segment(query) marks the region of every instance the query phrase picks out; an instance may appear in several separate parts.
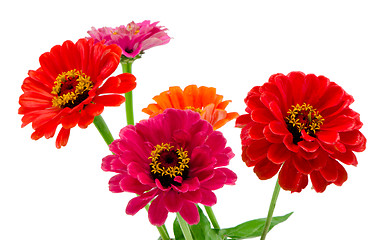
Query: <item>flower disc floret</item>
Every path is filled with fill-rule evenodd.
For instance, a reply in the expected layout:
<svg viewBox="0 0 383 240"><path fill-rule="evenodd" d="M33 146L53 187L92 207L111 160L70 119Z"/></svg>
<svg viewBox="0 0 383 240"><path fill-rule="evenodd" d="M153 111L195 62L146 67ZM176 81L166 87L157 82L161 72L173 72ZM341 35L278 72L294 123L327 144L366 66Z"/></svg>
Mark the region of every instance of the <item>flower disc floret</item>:
<svg viewBox="0 0 383 240"><path fill-rule="evenodd" d="M180 176L184 179L188 178L187 177L187 171L189 167L188 164L190 160L188 156L188 152L184 151L182 147L174 150L174 146L172 146L168 143L163 143L160 145L156 145L151 153L151 156L148 158L152 161L150 164L152 170L151 171L153 178L159 180L163 186L168 187L172 185L181 185L173 180L176 176Z"/></svg>
<svg viewBox="0 0 383 240"><path fill-rule="evenodd" d="M52 99L52 106L55 107L62 108L67 107L72 108L74 107L83 100L85 100L88 96L88 92L93 88L93 83L87 75L81 71L73 70L64 72L57 77L55 83L54 81L54 86L51 93L57 96Z"/></svg>
<svg viewBox="0 0 383 240"><path fill-rule="evenodd" d="M148 212L150 222L155 225L163 225L169 212L178 212L190 224L195 224L199 222L199 216L196 204L200 203L209 206L215 205L217 199L213 191L227 185L233 185L237 178L235 173L225 167L234 156L230 147L226 147L226 141L221 132L213 130L211 124L201 119L199 114L190 110L168 109L162 113L150 119L141 121L134 126L130 125L122 129L120 133L120 139L116 139L110 146L110 150L115 154L103 158L102 170L118 173L108 181L111 192L131 192L140 195L129 201L126 210L127 214L134 215L147 204L151 202Z"/></svg>

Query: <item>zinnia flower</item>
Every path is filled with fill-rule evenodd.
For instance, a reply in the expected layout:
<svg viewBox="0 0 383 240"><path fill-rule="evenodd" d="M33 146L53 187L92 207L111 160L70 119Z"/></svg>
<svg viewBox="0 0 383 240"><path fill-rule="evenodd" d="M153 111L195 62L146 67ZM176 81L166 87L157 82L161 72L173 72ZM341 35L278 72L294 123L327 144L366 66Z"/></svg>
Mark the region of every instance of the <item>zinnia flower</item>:
<svg viewBox="0 0 383 240"><path fill-rule="evenodd" d="M240 115L235 112L228 113L225 109L230 102L230 100L222 101L224 96L216 94L216 89L212 87L208 87L202 86L197 88L197 85L189 85L183 91L179 86L170 87L168 91L163 92L153 98L156 102L156 104L149 104L148 107L141 110L153 117L161 113L167 108L186 109L190 109L201 114L201 118L209 122L213 125L214 131L224 125L229 121L236 118Z"/></svg>
<svg viewBox="0 0 383 240"><path fill-rule="evenodd" d="M122 129L120 133L120 139L115 140L110 146L110 150L116 154L107 156L103 159L102 170L119 173L110 179L109 184L110 192L131 192L140 195L129 201L126 210L127 214L134 215L151 201L148 212L150 222L154 225L163 225L169 212L178 212L190 224L195 224L199 222L199 214L195 204L199 203L209 206L215 205L217 198L212 191L221 188L226 184L233 185L236 180L236 174L225 167L234 155L230 147L225 147L226 141L221 132L214 131L209 123L200 119L200 115L190 110L167 109L164 113L138 123L134 126L130 125Z"/></svg>
<svg viewBox="0 0 383 240"><path fill-rule="evenodd" d="M163 45L169 42L170 38L165 31L168 30L161 26L157 26L158 22L151 23L147 20L140 23L136 23L132 22L126 25L127 26L122 25L115 28L105 27L97 29L93 27L88 33L97 42L105 41L106 45L114 44L118 45L122 49L122 53L125 57L130 58L134 58L138 57L146 50L156 46Z"/></svg>
<svg viewBox="0 0 383 240"><path fill-rule="evenodd" d="M70 129L77 125L83 129L93 122L95 116L99 115L103 112L104 106L119 106L126 99L121 94L132 90L136 85L134 76L130 74L123 74L104 80L115 71L118 66L121 54L121 50L118 46L114 45L107 46L101 43L94 44L93 40L80 39L75 44L70 41L64 42L62 46L58 45L53 47L50 52L43 53L39 59L41 67L34 71L32 70L28 72L28 76L24 81L22 87L23 93L20 97L19 102L21 106L19 109L19 114L23 114L22 121L22 128L30 123L35 131L30 138L35 140L39 139L43 136L50 138L54 136L57 127L60 123L62 127L56 139L56 147L59 148L66 145L70 134Z"/></svg>
<svg viewBox="0 0 383 240"><path fill-rule="evenodd" d="M245 100L247 105L246 114L239 117L236 122L236 126L243 127L241 132L242 146L242 160L250 167L254 167L254 171L261 180L269 179L279 172L279 183L282 188L294 192L299 192L307 186L309 175L314 189L318 192L323 192L329 184L342 185L347 179L347 173L341 163L357 166L357 160L354 152L365 151L366 139L359 130L362 126L359 114L348 107L354 100L352 96L348 94L339 86L324 76L306 75L300 72L292 72L286 76L282 74L276 74L271 76L268 82L261 86L254 87L248 94Z"/></svg>

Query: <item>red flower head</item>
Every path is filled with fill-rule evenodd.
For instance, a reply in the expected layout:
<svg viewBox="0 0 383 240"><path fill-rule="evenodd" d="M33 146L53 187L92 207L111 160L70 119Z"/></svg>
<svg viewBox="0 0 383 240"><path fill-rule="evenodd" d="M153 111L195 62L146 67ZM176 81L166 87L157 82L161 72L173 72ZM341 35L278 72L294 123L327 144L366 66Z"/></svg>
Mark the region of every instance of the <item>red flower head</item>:
<svg viewBox="0 0 383 240"><path fill-rule="evenodd" d="M92 123L95 116L99 115L103 112L104 106L118 106L126 100L120 94L130 91L136 87L135 78L133 75L126 73L104 80L115 71L119 63L121 54L121 49L115 45L106 46L101 43L94 44L93 40L80 39L75 44L70 41L64 42L62 46L58 45L53 47L50 52L42 54L39 59L41 67L34 71L32 70L28 72L28 76L24 81L22 87L23 93L20 97L19 102L21 106L19 109L19 114L23 114L22 122L22 128L30 123L35 131L30 138L35 140L39 139L43 136L50 138L54 136L57 127L60 123L62 127L56 139L56 147L59 148L66 145L70 134L70 129L77 125L82 128L85 128Z"/></svg>
<svg viewBox="0 0 383 240"><path fill-rule="evenodd" d="M126 210L127 214L133 215L151 202L148 212L150 222L154 225L163 225L169 212L178 212L190 224L195 224L199 222L199 214L195 204L199 203L210 206L214 205L217 200L215 195L212 191L220 188L227 184L234 184L236 180L236 174L225 167L234 156L231 148L225 147L226 141L221 133L213 130L211 124L201 119L199 114L189 110L167 109L161 114L147 120L142 121L134 126L130 125L122 129L120 133L120 139L115 140L110 146L110 150L116 154L107 156L103 159L102 170L119 173L110 179L109 184L110 192L131 192L140 195L129 201Z"/></svg>
<svg viewBox="0 0 383 240"><path fill-rule="evenodd" d="M242 146L242 160L250 167L254 167L254 171L261 180L269 179L279 172L279 183L282 188L294 192L299 192L307 186L309 175L314 189L318 192L323 192L329 184L333 183L340 186L347 180L347 173L344 168L339 162L349 165L357 166L357 160L353 152L365 151L366 139L359 130L362 126L358 113L348 107L354 101L352 96L348 94L339 86L324 76L306 75L300 72L292 72L286 76L282 74L276 74L271 76L268 82L261 86L254 87L248 94L245 100L247 105L246 114L239 117L236 122L236 127L243 127L241 132Z"/></svg>

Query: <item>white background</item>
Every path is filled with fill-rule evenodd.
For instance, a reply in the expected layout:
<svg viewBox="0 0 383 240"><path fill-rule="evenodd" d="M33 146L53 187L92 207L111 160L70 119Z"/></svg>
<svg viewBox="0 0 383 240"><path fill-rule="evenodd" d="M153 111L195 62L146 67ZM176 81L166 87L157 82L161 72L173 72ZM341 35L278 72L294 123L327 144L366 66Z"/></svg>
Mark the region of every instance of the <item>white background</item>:
<svg viewBox="0 0 383 240"><path fill-rule="evenodd" d="M134 216L125 215L125 205L135 195L128 193L114 194L108 191L108 180L113 174L100 170L101 160L109 151L93 124L85 130L77 128L73 129L67 146L59 150L55 148L54 139L30 140L31 126L21 129L21 116L17 114L18 99L22 92L20 87L29 69L37 70L39 56L57 44L87 36L86 31L93 27L114 26L146 20L158 21L169 29L168 33L172 38L169 44L151 49L132 65L138 84L134 92L136 121L147 118L140 110L152 102L152 97L174 85L185 86L192 84L216 87L218 93L233 101L227 109L243 114L245 107L243 100L250 88L265 83L270 75L278 72L286 74L295 70L326 76L352 94L356 101L351 107L361 114L364 125L361 130L367 137L367 150L357 155L359 163L358 167L346 166L350 179L341 187L331 186L321 195L311 189L311 184L299 194L281 191L274 214L281 215L294 211L290 219L276 227L269 233L268 239L278 240L287 239L301 240L334 239L381 239L382 214L381 173L383 167L381 149L382 123L382 110L383 26L383 10L378 1L297 1L293 0L277 1L175 1L97 1L8 1L2 4L0 18L1 117L0 212L0 239L8 240L21 239L57 240L66 239L157 239L159 233L149 223L144 209ZM261 182L241 160L239 129L234 129L234 121L221 129L236 155L229 167L238 174L237 185L225 187L217 191L218 202L214 209L222 227L230 227L250 219L265 217L276 178ZM122 107L105 109L103 115L115 137L124 125L124 111ZM169 214L166 224L170 232L175 214ZM120 67L114 75L121 73Z"/></svg>

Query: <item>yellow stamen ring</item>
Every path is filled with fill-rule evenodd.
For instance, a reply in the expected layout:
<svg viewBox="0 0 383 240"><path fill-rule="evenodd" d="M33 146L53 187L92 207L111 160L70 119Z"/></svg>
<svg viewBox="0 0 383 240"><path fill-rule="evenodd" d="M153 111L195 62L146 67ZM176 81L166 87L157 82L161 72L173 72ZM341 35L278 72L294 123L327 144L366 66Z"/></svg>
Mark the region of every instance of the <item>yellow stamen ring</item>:
<svg viewBox="0 0 383 240"><path fill-rule="evenodd" d="M163 143L160 145L156 145L151 153L151 156L148 158L152 160L150 164L152 173L162 176L168 176L172 178L178 176L182 176L186 168L189 168L188 164L190 160L188 156L188 151L184 151L182 147L176 150L171 150L175 147L167 143ZM178 161L168 165L160 159L162 154L171 152L173 151L177 156Z"/></svg>
<svg viewBox="0 0 383 240"><path fill-rule="evenodd" d="M288 115L286 119L287 124L291 124L292 127L294 127L300 132L305 129L308 134L315 134L316 131L319 130L321 125L323 125L324 119L319 113L320 112L315 109L309 104L303 103L302 105L298 104L290 106L293 107L289 109L287 113Z"/></svg>
<svg viewBox="0 0 383 240"><path fill-rule="evenodd" d="M75 69L67 72L64 72L57 77L51 92L52 94L57 95L52 100L52 106L55 107L62 108L69 103L73 104L78 97L86 92L91 90L93 86L93 82L89 79L91 78L85 74L81 71ZM64 84L69 83L70 87L74 87L70 85L72 81L76 88L69 92L68 89L63 89Z"/></svg>

